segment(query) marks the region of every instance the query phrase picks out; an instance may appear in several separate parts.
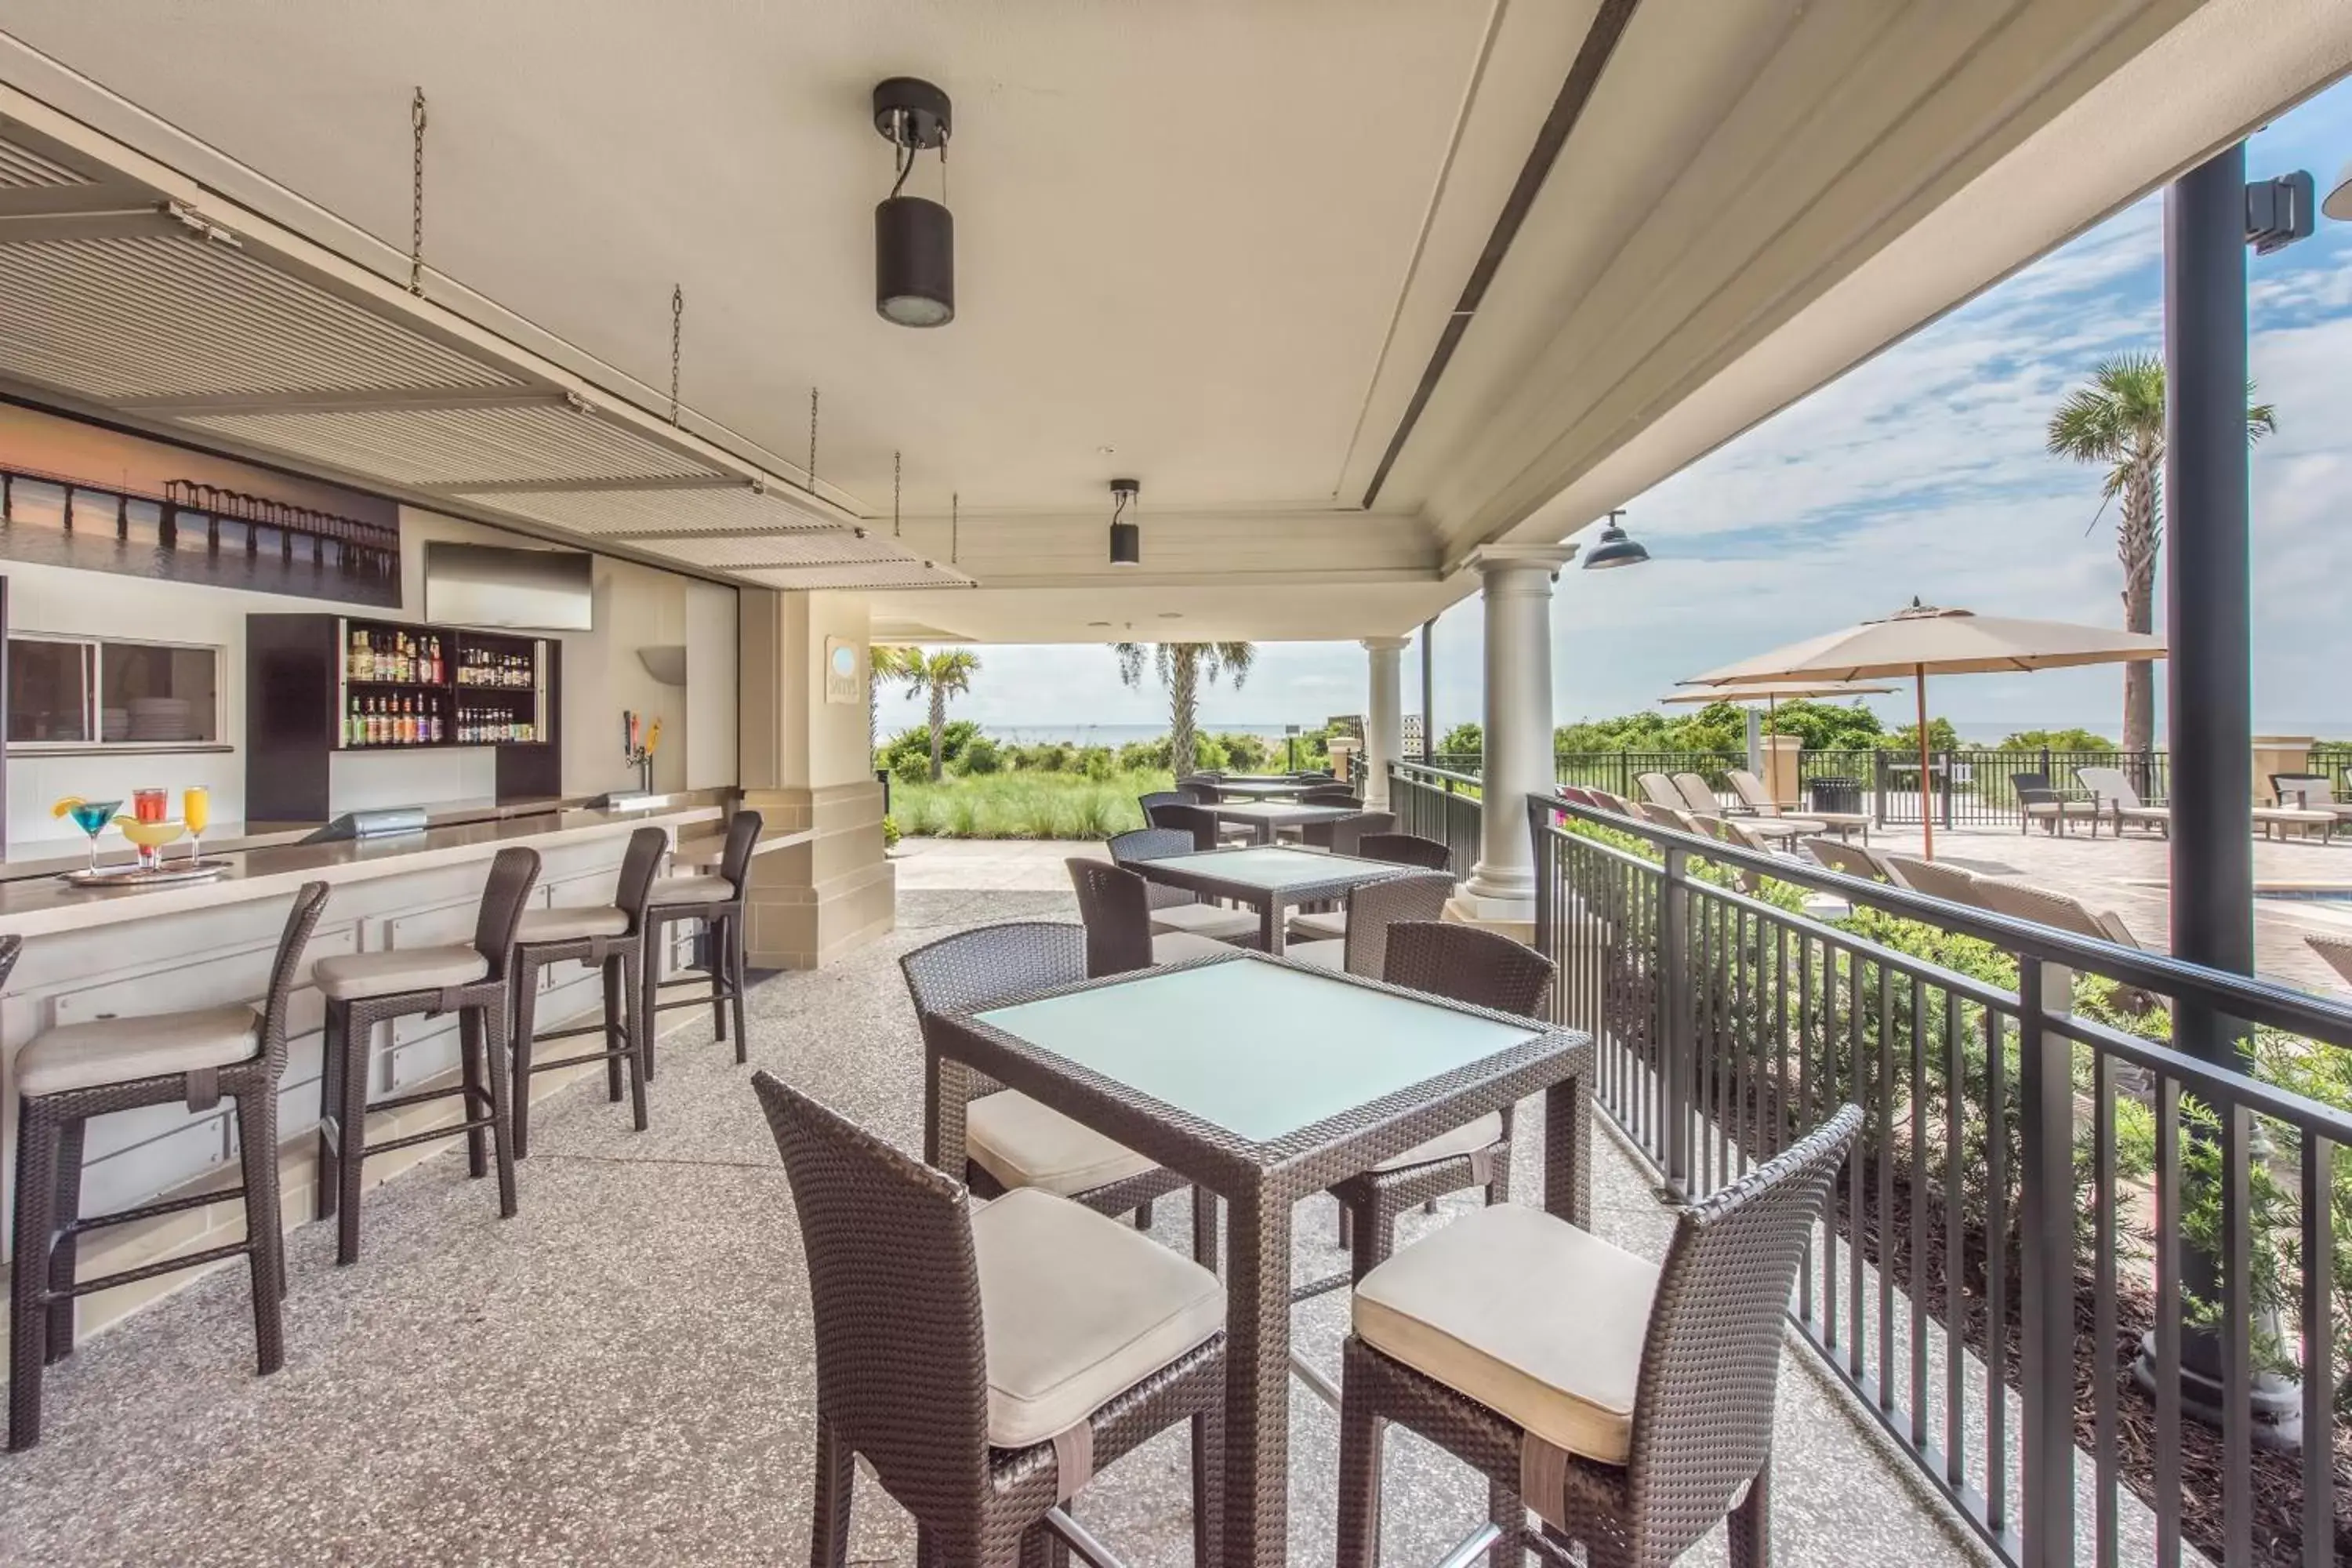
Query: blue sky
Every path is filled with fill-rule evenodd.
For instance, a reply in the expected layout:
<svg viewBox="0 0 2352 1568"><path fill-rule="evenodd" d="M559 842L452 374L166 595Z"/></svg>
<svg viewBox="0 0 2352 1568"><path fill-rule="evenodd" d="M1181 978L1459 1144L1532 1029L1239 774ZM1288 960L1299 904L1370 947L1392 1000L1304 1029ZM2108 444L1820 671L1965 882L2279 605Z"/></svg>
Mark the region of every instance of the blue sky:
<svg viewBox="0 0 2352 1568"><path fill-rule="evenodd" d="M2161 196L2150 196L1629 503L1628 525L1654 552L1651 564L1626 572L1563 574L1553 607L1556 716L1562 721L1638 710L1692 673L1894 609L1913 595L1990 613L2120 624L2112 512L2097 521L2099 474L2042 453L2049 411L2105 356L2161 347ZM2280 430L2253 454L2254 704L2257 729L2352 734L2352 225L2321 220L2315 237L2269 257L2250 257L2252 370L2260 397L2277 405ZM1155 722L1166 714L1160 693L1122 689L1107 648L985 647L983 671L955 713L993 725ZM1246 689L1209 692L1202 709L1209 723L1317 721L1365 704L1365 655L1352 644L1265 644ZM2111 668L1947 680L1932 690L1937 711L1969 725L2085 724L2116 733L2121 679ZM2250 179L2309 169L2325 190L2352 152L2352 81L2284 115L2249 142ZM1439 724L1477 717L1481 631L1475 595L1442 617L1434 640ZM916 705L892 696L882 706L888 729L918 721ZM1408 709L1418 707L1417 650L1406 654ZM1891 716L1908 698L1878 699Z"/></svg>

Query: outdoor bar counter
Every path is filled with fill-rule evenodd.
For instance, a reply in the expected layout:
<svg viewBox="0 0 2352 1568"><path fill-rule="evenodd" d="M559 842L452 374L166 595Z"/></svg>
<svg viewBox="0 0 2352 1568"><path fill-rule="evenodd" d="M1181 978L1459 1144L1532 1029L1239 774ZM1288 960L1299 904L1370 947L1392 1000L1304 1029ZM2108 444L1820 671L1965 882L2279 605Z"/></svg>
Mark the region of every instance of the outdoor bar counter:
<svg viewBox="0 0 2352 1568"><path fill-rule="evenodd" d="M0 1005L0 1086L5 1089L5 1203L14 1205L16 1055L37 1032L75 1022L258 1001L292 894L305 881L326 881L331 893L308 956L468 942L491 858L509 845L536 848L543 864L530 908L609 903L630 833L649 825L670 833L682 871L719 841L728 791L655 797L640 809L609 810L561 801L527 808L456 808L435 813L422 833L304 845L300 829L228 837L234 869L219 879L140 891L84 891L58 880L54 871L85 862L87 855L0 866L0 932L23 936L25 952ZM235 1121L226 1103L201 1112L167 1105L106 1117L89 1124L82 1212L101 1213L161 1195L236 1184ZM312 1214L323 1005L306 984L291 998L289 1058L279 1097L283 1205L289 1227ZM237 1205L221 1204L89 1236L83 1243L81 1271L88 1277L218 1244L243 1226ZM375 1098L455 1075L458 1055L454 1018L404 1019L383 1028L373 1045L370 1093ZM537 1007L543 1032L602 1010L595 972L568 963L545 975ZM83 1298L79 1307L84 1333L196 1277L192 1271ZM371 1121L371 1142L456 1118L454 1100ZM447 1145L436 1143L369 1160L366 1180L375 1184ZM543 1097L590 1068L540 1075L532 1089ZM688 926L664 967L677 966L693 932ZM688 1009L668 1016L680 1025L700 1015ZM498 1224L486 1200L479 1221Z"/></svg>

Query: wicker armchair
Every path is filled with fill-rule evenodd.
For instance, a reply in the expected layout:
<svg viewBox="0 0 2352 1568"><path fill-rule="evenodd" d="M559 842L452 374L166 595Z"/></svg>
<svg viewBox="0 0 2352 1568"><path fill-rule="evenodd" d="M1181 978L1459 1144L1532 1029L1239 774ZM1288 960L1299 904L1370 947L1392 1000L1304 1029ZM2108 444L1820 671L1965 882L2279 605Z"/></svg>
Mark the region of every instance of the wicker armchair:
<svg viewBox="0 0 2352 1568"><path fill-rule="evenodd" d="M1489 1205L1507 1200L1513 1112L1507 1108L1417 1147L1331 1189L1340 1206L1339 1241L1351 1251L1351 1276L1360 1280L1393 1252L1396 1222L1406 1210L1455 1192L1482 1187ZM1555 975L1550 960L1507 937L1469 926L1429 920L1395 921L1388 926L1381 976L1387 983L1520 1016L1539 1017Z"/></svg>
<svg viewBox="0 0 2352 1568"><path fill-rule="evenodd" d="M1223 1378L1223 1289L1213 1273L1062 1198L1024 1191L973 1212L962 1188L761 1071L752 1079L792 1187L811 1283L817 1388L811 1563L827 1568L846 1564L855 1460L862 1455L883 1488L918 1521L919 1562L1007 1568L1059 1558L1055 1516L1093 1474L1180 1420L1192 1422L1196 1558L1210 1562Z"/></svg>
<svg viewBox="0 0 2352 1568"><path fill-rule="evenodd" d="M1414 866L1430 870L1449 870L1451 866L1450 847L1442 842L1402 832L1367 832L1359 841L1356 852L1361 858Z"/></svg>
<svg viewBox="0 0 2352 1568"><path fill-rule="evenodd" d="M1113 862L1123 865L1194 852L1191 831L1150 826L1114 835L1106 845ZM1150 888L1154 910L1199 901L1192 892L1153 882ZM1148 821L1154 797L1147 796L1142 799ZM1180 801L1160 800L1157 805L1184 804Z"/></svg>
<svg viewBox="0 0 2352 1568"><path fill-rule="evenodd" d="M1230 953L1233 950L1224 942L1181 931L1154 935L1147 880L1132 870L1090 858L1080 857L1066 859L1086 933L1088 976L1097 977Z"/></svg>
<svg viewBox="0 0 2352 1568"><path fill-rule="evenodd" d="M27 1449L39 1440L44 1366L73 1354L77 1299L113 1286L242 1255L247 1258L259 1373L276 1373L284 1361L281 1307L285 1283L278 1129L279 1086L288 1056L288 1008L310 936L330 896L326 883L312 882L297 890L282 931L261 1008L235 1006L158 1016L96 1019L47 1031L24 1045L12 1068L19 1096L10 1337L9 1449ZM239 1142L240 1184L84 1218L80 1212L86 1129L91 1118L162 1104L207 1110L223 1099L233 1100ZM79 1278L79 1238L90 1231L207 1205L241 1201L245 1211L245 1238L169 1257L94 1279ZM0 984L21 956L21 937L0 937Z"/></svg>
<svg viewBox="0 0 2352 1568"><path fill-rule="evenodd" d="M1398 820L1392 812L1366 810L1349 816L1327 822L1304 824L1297 831L1301 844L1351 857L1359 853L1361 839L1367 835L1389 833Z"/></svg>
<svg viewBox="0 0 2352 1568"><path fill-rule="evenodd" d="M1466 1217L1402 1252L1359 1283L1344 1356L1338 1563L1344 1568L1371 1568L1378 1548L1382 1423L1402 1423L1486 1476L1505 1561L1517 1561L1534 1510L1544 1558L1567 1563L1570 1543L1582 1543L1590 1568L1665 1568L1728 1513L1732 1568L1762 1568L1768 1560L1770 1443L1786 1310L1812 1226L1863 1121L1851 1103L1781 1155L1701 1203L1680 1209L1664 1265L1656 1268L1542 1212L1504 1204ZM1466 1382L1490 1392L1492 1404L1457 1391Z"/></svg>
<svg viewBox="0 0 2352 1568"><path fill-rule="evenodd" d="M961 1176L974 1193L992 1197L1023 1186L1039 1186L1111 1215L1135 1212L1141 1227L1151 1224L1151 1200L1183 1186L1182 1181L1144 1157L979 1073L942 1058L928 1078L923 1159L933 1166ZM1088 937L1083 927L1059 922L1013 922L956 933L902 955L899 964L927 1041L941 1016L982 1010L1083 981L1088 977Z"/></svg>
<svg viewBox="0 0 2352 1568"><path fill-rule="evenodd" d="M1347 894L1344 909L1334 916L1300 917L1293 921L1293 931L1303 930L1308 921L1337 921L1340 935L1289 943L1285 955L1290 960L1378 979L1384 974L1389 931L1396 923L1438 921L1454 884L1449 873L1416 872L1357 886Z"/></svg>
<svg viewBox="0 0 2352 1568"><path fill-rule="evenodd" d="M1164 805L1152 811L1153 827L1118 835L1108 844L1113 861L1122 866L1216 847L1217 820L1202 807ZM1254 911L1232 910L1196 899L1192 894L1155 883L1148 884L1154 924L1214 941L1254 943L1259 931L1258 918Z"/></svg>

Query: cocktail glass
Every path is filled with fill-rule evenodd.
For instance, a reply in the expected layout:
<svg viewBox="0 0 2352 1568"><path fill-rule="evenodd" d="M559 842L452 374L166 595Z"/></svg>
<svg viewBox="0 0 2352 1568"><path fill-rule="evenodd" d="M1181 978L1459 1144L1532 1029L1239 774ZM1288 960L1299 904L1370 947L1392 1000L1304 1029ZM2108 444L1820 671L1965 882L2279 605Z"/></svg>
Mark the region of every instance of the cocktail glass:
<svg viewBox="0 0 2352 1568"><path fill-rule="evenodd" d="M97 844L100 837L111 822L121 803L116 801L77 801L70 805L68 813L77 826L88 835L89 842L89 869L94 872L99 869Z"/></svg>
<svg viewBox="0 0 2352 1568"><path fill-rule="evenodd" d="M158 823L164 820L167 808L167 792L160 788L142 788L132 791L132 814L136 821L142 823Z"/></svg>
<svg viewBox="0 0 2352 1568"><path fill-rule="evenodd" d="M183 792L183 819L186 825L190 839L189 859L193 861L200 858L200 837L209 823L209 795L207 787L191 785Z"/></svg>
<svg viewBox="0 0 2352 1568"><path fill-rule="evenodd" d="M138 863L142 869L153 870L161 867L163 847L183 836L186 826L179 820L142 821L131 816L120 816L114 823L134 845L138 852Z"/></svg>

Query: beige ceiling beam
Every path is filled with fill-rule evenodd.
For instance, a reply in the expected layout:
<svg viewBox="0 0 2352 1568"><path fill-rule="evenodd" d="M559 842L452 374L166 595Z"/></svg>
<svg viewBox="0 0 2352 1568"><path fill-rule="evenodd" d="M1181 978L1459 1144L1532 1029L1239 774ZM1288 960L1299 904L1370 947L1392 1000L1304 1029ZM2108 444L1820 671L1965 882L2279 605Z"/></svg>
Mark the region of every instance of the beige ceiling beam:
<svg viewBox="0 0 2352 1568"><path fill-rule="evenodd" d="M360 389L252 394L193 395L127 401L113 405L119 411L165 417L354 412L489 410L559 406L570 400L567 394L553 389L520 386L488 388Z"/></svg>
<svg viewBox="0 0 2352 1568"><path fill-rule="evenodd" d="M142 205L127 205L119 191L109 205L73 211L15 214L0 211L0 245L24 245L137 237L187 236L190 230L163 205L151 200Z"/></svg>
<svg viewBox="0 0 2352 1568"><path fill-rule="evenodd" d="M497 480L466 480L429 484L420 487L429 491L462 497L487 498L513 495L551 495L639 491L651 492L702 489L759 488L742 478L730 474L643 476L570 479L538 478Z"/></svg>

